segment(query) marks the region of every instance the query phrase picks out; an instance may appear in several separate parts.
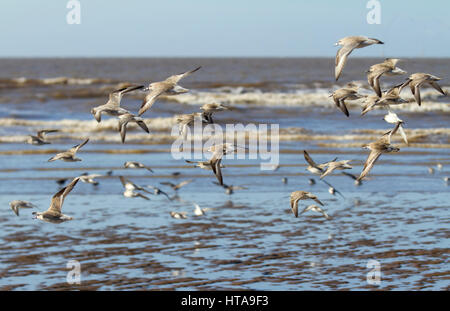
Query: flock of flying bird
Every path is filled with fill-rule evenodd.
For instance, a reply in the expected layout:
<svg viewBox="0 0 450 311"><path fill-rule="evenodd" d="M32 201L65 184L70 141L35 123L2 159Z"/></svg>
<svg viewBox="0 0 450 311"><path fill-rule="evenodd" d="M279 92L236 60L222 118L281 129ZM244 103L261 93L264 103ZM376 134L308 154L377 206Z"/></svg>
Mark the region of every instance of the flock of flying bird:
<svg viewBox="0 0 450 311"><path fill-rule="evenodd" d="M356 181L354 185L359 185L373 167L378 158L384 153L399 152L399 148L391 145L391 137L399 131L404 141L409 144L403 128L404 122L390 109L391 105L409 103L400 97L401 90L409 85L415 101L420 107L421 103L420 87L427 83L443 95L447 95L438 84L439 78L433 75L425 73L414 73L403 83L394 86L383 92L380 86L380 79L383 75L388 76L407 74L404 70L396 66L399 59L388 58L383 63L372 65L366 73L369 85L373 89L375 94L369 95L358 94L359 87L354 83L349 83L344 87L335 91L330 95L333 99L336 106L349 118L349 113L345 101L364 99L365 103L362 111L362 115L378 107L385 107L389 113L384 117L385 121L396 126L376 141L362 146L370 151L369 155L359 176L342 172ZM91 109L92 114L97 122L101 122L102 114L118 118L118 128L122 143L125 143L127 126L130 122L134 122L143 130L149 134L149 130L141 115L151 108L160 95L176 95L185 93L189 90L178 85L180 80L199 70L200 66L193 70L171 76L163 81L150 83L147 87L140 85L131 85L115 90L109 94L109 99L106 104ZM87 183L99 184L93 179L102 175L86 173L75 178L65 187L60 190L52 197L51 204L48 210L44 212L33 212L34 218L53 223L60 223L74 218L63 214L61 210L65 198L80 180ZM211 159L204 161L185 161L200 168L212 170L218 181L213 183L225 188L227 194L232 194L234 190L247 189L243 186L224 185L221 169L225 167L221 163L224 155L237 152L238 148L244 148L233 144L227 143L213 145L207 150L212 153ZM353 50L376 44L384 44L381 40L360 36L350 36L339 40L336 45L342 46L337 53L335 61L335 80L339 79L347 62L348 57ZM185 140L187 133L187 129L197 118L204 124L213 124L213 113L231 109L223 104L212 103L203 105L200 112L178 116L179 132ZM342 170L351 169L350 160L337 161L337 158L325 163L316 164L305 149L304 157L308 165L307 170L315 175L319 175L321 180L329 186L329 192L333 194L338 191L323 179L336 170ZM157 195L162 194L171 199L167 193L156 187L148 186L153 192L137 185L122 176L118 176L125 190L124 197L140 197L146 200L150 199L144 193ZM120 106L123 95L137 90L148 92L136 116ZM299 214L298 209L299 200L312 200L321 206L325 206L313 193L305 191L293 191L290 196L290 207L296 218ZM75 154L90 140L88 139L64 152L58 153L47 161L51 162L58 160L69 162L81 161ZM58 130L40 130L36 136L30 135L28 143L35 145L42 145L51 143L45 139L47 134ZM29 202L17 200L9 204L17 216L20 208L32 208L36 206ZM302 210L301 214L308 211L320 212L326 219L330 218L322 208L316 205L309 205ZM124 164L124 168L141 168L154 171L142 163L129 161ZM162 183L176 191L193 180L187 180L178 184ZM175 218L187 218L186 213L170 212L171 216ZM194 215L203 215L206 209L202 209L194 203L195 208ZM310 179L310 184L315 184L314 179ZM287 179L283 177L283 182L287 184Z"/></svg>
<svg viewBox="0 0 450 311"><path fill-rule="evenodd" d="M384 75L389 76L402 75L408 73L396 65L400 59L388 58L383 62L371 66L367 72L368 83L376 94L370 95L358 94L359 86L351 81L346 86L335 91L330 95L333 99L336 106L348 117L350 116L345 101L364 99L364 104L361 116L379 106L387 109L388 113L383 119L390 124L395 124L394 128L386 133L379 139L363 146L363 148L371 150L362 171L358 177L348 173L343 173L355 180L355 185L359 185L373 167L378 158L384 153L399 152L399 148L391 145L391 137L399 131L405 143L409 144L403 128L404 123L390 107L392 105L405 104L410 102L400 97L401 90L409 85L416 103L421 107L420 87L427 83L442 94L446 95L437 82L441 79L428 73L414 73L404 82L394 86L383 93L380 86L380 78ZM385 44L380 40L363 36L349 36L338 41L336 45L341 47L336 54L335 63L335 80L339 79L347 62L348 57L354 49L363 48L375 44ZM321 180L335 170L351 169L350 160L336 161L337 159L321 164L316 164L305 150L304 156L309 165L306 169L314 174L320 175ZM313 193L302 191L296 191L291 194L290 200L292 212L298 218L298 201L310 199L323 206L322 202ZM326 219L330 218L318 205L309 205L301 213L311 210L322 213ZM330 194L336 191L328 182Z"/></svg>

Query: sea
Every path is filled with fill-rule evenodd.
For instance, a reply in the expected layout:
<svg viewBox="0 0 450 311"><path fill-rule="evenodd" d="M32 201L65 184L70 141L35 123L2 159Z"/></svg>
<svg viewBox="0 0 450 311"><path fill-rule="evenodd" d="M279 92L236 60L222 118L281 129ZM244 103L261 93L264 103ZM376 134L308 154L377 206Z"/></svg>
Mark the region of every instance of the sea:
<svg viewBox="0 0 450 311"><path fill-rule="evenodd" d="M54 58L0 59L0 290L190 290L250 290L279 291L328 290L450 290L450 187L445 178L450 176L450 99L426 84L421 89L422 105L417 105L409 87L403 89L401 96L410 102L390 107L402 121L408 140L408 145L397 132L390 142L401 150L380 157L361 185L355 185L353 177L358 177L370 152L362 147L380 138L395 126L384 121L387 110L382 106L362 116L363 99L346 102L351 116L345 116L336 106L329 94L351 82L357 83L361 95L374 94L365 77L368 68L384 59L350 57L339 81L334 81L334 58ZM134 123L129 123L125 143L120 140L117 117L104 115L99 124L90 112L92 108L106 103L110 92L128 85L145 85L199 67L199 70L178 83L190 91L182 95L163 95L141 116L151 132L146 133ZM179 136L177 119L179 115L201 112L201 105L218 102L230 109L214 113L215 132L189 133L188 138L197 148L196 156L180 155L173 146ZM230 138L225 126L242 124L230 139L245 151L243 155L231 154L222 160L224 185L239 187L230 194L218 184L212 170L200 168L184 160L207 161L212 155L203 146L221 130ZM408 75L381 77L382 90L403 82L410 73L424 72L440 77L439 85L448 93L450 89L450 59L420 59L401 59L398 64ZM79 182L64 201L62 212L74 219L60 224L47 223L33 218L32 212L45 211L56 193L72 179L84 173L99 174L98 185ZM290 207L290 193L298 190L310 192L318 197L330 219L311 211L294 216ZM338 160L351 160L352 169L334 171L322 180L306 170L305 149L316 163ZM121 106L136 115L147 93L139 89L123 96ZM90 141L78 151L79 162L47 161L54 155L86 140ZM150 199L125 197L120 175L151 192L139 191ZM27 143L28 137L45 128L59 131L45 135L50 144L38 146ZM17 217L8 204L15 199L34 203L35 209L22 209ZM269 154L248 148L254 138L266 139ZM125 161L138 161L153 169L126 169ZM164 182L176 184L187 180L191 181L176 191ZM185 219L171 218L171 211L187 213ZM168 195L155 195L148 186L158 187ZM195 203L206 211L200 217L194 214ZM300 201L299 211L317 202Z"/></svg>

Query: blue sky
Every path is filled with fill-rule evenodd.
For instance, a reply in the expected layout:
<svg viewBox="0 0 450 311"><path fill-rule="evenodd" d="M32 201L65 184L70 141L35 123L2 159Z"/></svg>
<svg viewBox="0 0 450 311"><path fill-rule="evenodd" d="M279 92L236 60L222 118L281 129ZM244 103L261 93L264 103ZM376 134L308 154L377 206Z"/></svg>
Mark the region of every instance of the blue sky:
<svg viewBox="0 0 450 311"><path fill-rule="evenodd" d="M224 1L208 0L172 0L168 1L136 0L117 1L95 0L81 0L81 25L69 25L66 21L68 0L1 0L0 38L1 42L0 57L128 57L155 57L159 56L176 57L300 57L309 56L334 57L337 48L332 45L340 38L351 35L365 35L385 41L385 45L366 48L354 52L354 56L397 57L450 57L450 0L417 1L413 0L379 0L381 7L381 25L371 25L366 22L368 0L347 0L343 1L327 0L310 1L304 0L228 0Z"/></svg>

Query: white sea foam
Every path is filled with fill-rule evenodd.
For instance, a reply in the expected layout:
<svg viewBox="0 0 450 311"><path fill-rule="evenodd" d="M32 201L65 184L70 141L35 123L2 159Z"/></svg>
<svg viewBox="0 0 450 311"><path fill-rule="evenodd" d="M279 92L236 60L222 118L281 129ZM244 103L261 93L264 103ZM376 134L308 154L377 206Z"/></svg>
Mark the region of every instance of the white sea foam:
<svg viewBox="0 0 450 311"><path fill-rule="evenodd" d="M274 107L279 106L320 107L335 108L334 100L330 96L331 93L324 89L317 90L300 90L296 92L287 93L275 92L221 92L192 92L175 96L162 96L161 99L189 105L202 105L207 103L218 102L229 105L252 106L270 106ZM444 97L433 89L425 89L421 91L422 101L422 105L418 106L414 101L412 94L403 89L402 97L412 103L392 106L395 110L414 112L437 111L450 112L450 102L448 98ZM364 100L359 100L346 102L349 109L361 109ZM365 94L370 92L361 92Z"/></svg>

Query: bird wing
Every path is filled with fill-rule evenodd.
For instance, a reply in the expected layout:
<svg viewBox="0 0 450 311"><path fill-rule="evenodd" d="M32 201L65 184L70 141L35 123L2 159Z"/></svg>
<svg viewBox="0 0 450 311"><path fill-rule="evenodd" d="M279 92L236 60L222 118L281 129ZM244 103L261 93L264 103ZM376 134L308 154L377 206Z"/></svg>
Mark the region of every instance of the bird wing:
<svg viewBox="0 0 450 311"><path fill-rule="evenodd" d="M51 130L41 130L37 132L37 137L41 139L44 139L44 135L48 133L58 132L60 130L53 129Z"/></svg>
<svg viewBox="0 0 450 311"><path fill-rule="evenodd" d="M121 123L119 120L119 129L122 143L126 142L125 141L126 135L126 128L127 122L125 123Z"/></svg>
<svg viewBox="0 0 450 311"><path fill-rule="evenodd" d="M65 197L69 194L80 179L80 177L76 177L78 178L74 178L70 184L63 188L59 191L52 197L51 204L48 210L46 211L55 213L60 214Z"/></svg>
<svg viewBox="0 0 450 311"><path fill-rule="evenodd" d="M221 186L222 185L223 187L223 179L221 171L220 164L222 159L220 158L214 161L211 161L211 167Z"/></svg>
<svg viewBox="0 0 450 311"><path fill-rule="evenodd" d="M326 176L333 172L335 170L336 166L334 165L328 165L327 169L325 170L320 177L320 179L322 179Z"/></svg>
<svg viewBox="0 0 450 311"><path fill-rule="evenodd" d="M298 203L299 199L297 198L291 198L290 201L291 209L295 216L296 217L298 217Z"/></svg>
<svg viewBox="0 0 450 311"><path fill-rule="evenodd" d="M158 96L159 96L173 87L171 85L160 83L148 94L146 96L140 107L138 114L140 116L149 109L150 109L155 102Z"/></svg>
<svg viewBox="0 0 450 311"><path fill-rule="evenodd" d="M149 130L147 126L144 121L139 121L135 122L139 125L138 126L146 132L149 133Z"/></svg>
<svg viewBox="0 0 450 311"><path fill-rule="evenodd" d="M356 43L352 43L354 44L346 45L344 46L337 51L335 62L335 77L336 81L338 80L347 61L348 56L350 55L354 48L359 44Z"/></svg>
<svg viewBox="0 0 450 311"><path fill-rule="evenodd" d="M89 140L89 139L88 137L85 141L80 144L77 145L68 150L71 153L75 153L86 144Z"/></svg>
<svg viewBox="0 0 450 311"><path fill-rule="evenodd" d="M431 81L433 82L429 82L429 84L443 95L447 95L446 94L442 89L437 82Z"/></svg>
<svg viewBox="0 0 450 311"><path fill-rule="evenodd" d="M325 205L318 199L318 198L314 196L315 197L309 197L319 204L323 206Z"/></svg>
<svg viewBox="0 0 450 311"><path fill-rule="evenodd" d="M151 199L146 196L140 193L137 193L137 196L140 197L141 197L147 200L149 200Z"/></svg>
<svg viewBox="0 0 450 311"><path fill-rule="evenodd" d="M329 183L324 180L321 180L329 186L327 187L330 187L334 189L334 191L342 197L344 198L344 197L341 192L334 187Z"/></svg>
<svg viewBox="0 0 450 311"><path fill-rule="evenodd" d="M419 84L414 84L416 85L411 84L410 87L413 94L418 105L421 106L421 100Z"/></svg>
<svg viewBox="0 0 450 311"><path fill-rule="evenodd" d="M183 78L184 78L197 71L202 67L200 66L192 70L183 73L177 74L179 75L174 75L165 80L170 82L177 83Z"/></svg>
<svg viewBox="0 0 450 311"><path fill-rule="evenodd" d="M379 157L380 157L381 153L379 150L372 150L369 155L364 165L363 170L360 175L357 179L359 181L363 179L369 172L372 168Z"/></svg>
<svg viewBox="0 0 450 311"><path fill-rule="evenodd" d="M349 113L344 100L341 100L340 103L339 107L342 112L348 117L349 117Z"/></svg>
<svg viewBox="0 0 450 311"><path fill-rule="evenodd" d="M119 176L119 178L123 186L126 187L126 186L129 182L130 181L122 176Z"/></svg>
<svg viewBox="0 0 450 311"><path fill-rule="evenodd" d="M192 182L193 181L191 178L190 180L186 180L181 182L175 186L177 189L178 189Z"/></svg>
<svg viewBox="0 0 450 311"><path fill-rule="evenodd" d="M342 172L342 174L347 176L353 179L353 180L357 180L357 176L356 176L353 174L346 172ZM323 181L325 182L324 179Z"/></svg>
<svg viewBox="0 0 450 311"><path fill-rule="evenodd" d="M400 121L399 124L399 130L402 137L406 144L409 145L409 143L405 132L401 123Z"/></svg>
<svg viewBox="0 0 450 311"><path fill-rule="evenodd" d="M318 166L316 164L309 155L307 151L305 149L304 151L304 157L305 159L309 164L310 165L314 167Z"/></svg>
<svg viewBox="0 0 450 311"><path fill-rule="evenodd" d="M176 185L170 182L161 182L161 184L169 186L173 188L177 186Z"/></svg>

